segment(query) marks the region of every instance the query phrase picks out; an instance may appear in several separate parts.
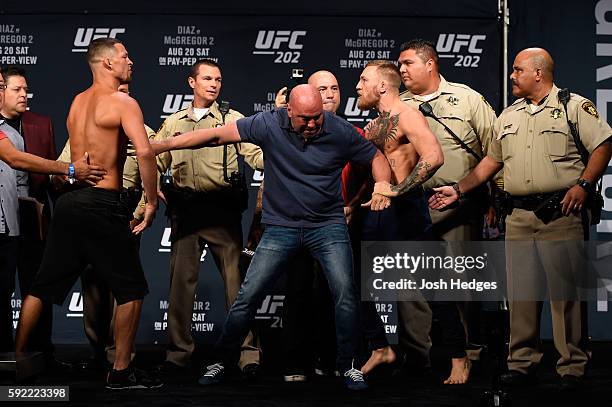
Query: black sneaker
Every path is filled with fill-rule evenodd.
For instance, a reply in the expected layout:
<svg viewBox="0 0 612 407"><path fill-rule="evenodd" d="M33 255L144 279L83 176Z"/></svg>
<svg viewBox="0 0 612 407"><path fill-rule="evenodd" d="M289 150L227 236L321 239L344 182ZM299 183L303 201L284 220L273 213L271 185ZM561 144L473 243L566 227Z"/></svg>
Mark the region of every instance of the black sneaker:
<svg viewBox="0 0 612 407"><path fill-rule="evenodd" d="M347 388L352 391L360 391L368 389L368 386L364 379L363 374L361 371L354 368L350 368L352 369L345 371L343 375L344 377L344 383Z"/></svg>
<svg viewBox="0 0 612 407"><path fill-rule="evenodd" d="M108 374L107 379L106 388L112 390L141 389L155 389L163 386L163 382L156 377L153 376L144 371L130 366L126 369L120 370L111 369Z"/></svg>
<svg viewBox="0 0 612 407"><path fill-rule="evenodd" d="M224 365L220 363L216 363L208 366L207 365L198 381L199 384L203 386L218 384L222 382L224 377Z"/></svg>

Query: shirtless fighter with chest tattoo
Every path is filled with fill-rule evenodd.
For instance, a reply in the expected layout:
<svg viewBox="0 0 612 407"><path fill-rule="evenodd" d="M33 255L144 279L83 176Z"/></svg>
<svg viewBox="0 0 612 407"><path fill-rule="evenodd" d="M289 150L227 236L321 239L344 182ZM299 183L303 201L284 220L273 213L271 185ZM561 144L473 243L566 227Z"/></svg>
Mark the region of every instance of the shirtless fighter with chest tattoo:
<svg viewBox="0 0 612 407"><path fill-rule="evenodd" d="M359 230L359 241L386 241L431 240L431 220L428 212L425 195L421 186L443 163L443 154L439 143L421 113L400 101L399 92L401 77L398 68L390 61L371 61L363 71L356 89L359 97L358 106L361 110L377 109L381 114L365 128L366 136L386 157L391 167L392 173L392 183L375 183L374 192L394 198L390 207L377 213L367 210L360 210L355 217L353 228ZM362 322L364 336L371 354L369 359L361 369L366 374L380 364L393 362L396 356L386 341L384 328L372 302L364 302L362 308ZM431 320L429 307L426 301L398 302L400 343L405 352L409 355L414 343L429 343L429 324L416 332L411 331L411 319L416 312L420 312ZM360 269L360 263L356 260L355 271ZM415 353L428 353L427 348ZM355 251L360 250L360 245L355 245ZM420 340L414 339L414 335L419 335Z"/></svg>

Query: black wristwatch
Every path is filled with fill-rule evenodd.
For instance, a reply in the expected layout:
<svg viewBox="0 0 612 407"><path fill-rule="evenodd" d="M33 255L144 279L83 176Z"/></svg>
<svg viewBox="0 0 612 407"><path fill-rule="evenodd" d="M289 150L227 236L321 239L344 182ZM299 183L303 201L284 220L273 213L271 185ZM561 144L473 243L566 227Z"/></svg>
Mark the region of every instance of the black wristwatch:
<svg viewBox="0 0 612 407"><path fill-rule="evenodd" d="M585 191L590 192L592 191L592 186L590 182L584 179L580 178L577 182L577 186L578 185L584 189Z"/></svg>
<svg viewBox="0 0 612 407"><path fill-rule="evenodd" d="M451 185L453 189L454 189L458 196L458 199L461 199L463 196L462 192L460 190L458 183L455 183Z"/></svg>

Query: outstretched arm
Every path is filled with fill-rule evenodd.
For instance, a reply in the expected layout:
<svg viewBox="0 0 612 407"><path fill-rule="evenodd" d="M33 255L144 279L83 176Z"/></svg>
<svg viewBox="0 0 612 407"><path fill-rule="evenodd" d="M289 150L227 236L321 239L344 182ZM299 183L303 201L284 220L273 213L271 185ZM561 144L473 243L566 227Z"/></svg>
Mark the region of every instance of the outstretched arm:
<svg viewBox="0 0 612 407"><path fill-rule="evenodd" d="M46 174L68 175L69 163L60 161L49 160L27 153L17 150L8 138L0 139L0 160L4 161L12 168L24 171ZM101 166L89 165L87 152L84 157L74 163L75 169L75 177L80 180L93 184L101 180L106 171Z"/></svg>
<svg viewBox="0 0 612 407"><path fill-rule="evenodd" d="M162 140L153 142L152 145L156 155L166 151L182 149L195 149L205 147L217 146L227 144L237 143L241 141L240 135L235 122L220 127L205 129L199 129Z"/></svg>
<svg viewBox="0 0 612 407"><path fill-rule="evenodd" d="M503 167L503 163L498 162L487 155L466 177L456 184L452 186L444 186L433 189L435 193L429 198L429 207L432 209L444 209L459 199L460 194L465 194L495 175Z"/></svg>

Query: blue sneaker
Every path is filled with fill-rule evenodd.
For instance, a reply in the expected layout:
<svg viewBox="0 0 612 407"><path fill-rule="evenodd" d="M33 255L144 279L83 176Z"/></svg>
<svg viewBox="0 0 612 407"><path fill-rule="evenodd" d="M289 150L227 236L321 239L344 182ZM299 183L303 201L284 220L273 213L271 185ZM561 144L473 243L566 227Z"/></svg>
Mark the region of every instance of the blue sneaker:
<svg viewBox="0 0 612 407"><path fill-rule="evenodd" d="M215 363L215 364L207 366L205 370L199 379L198 383L203 386L218 384L222 382L224 377L224 366L220 363Z"/></svg>
<svg viewBox="0 0 612 407"><path fill-rule="evenodd" d="M352 368L343 373L345 387L346 386L350 390L354 391L358 391L367 390L368 386L364 379L362 371Z"/></svg>

